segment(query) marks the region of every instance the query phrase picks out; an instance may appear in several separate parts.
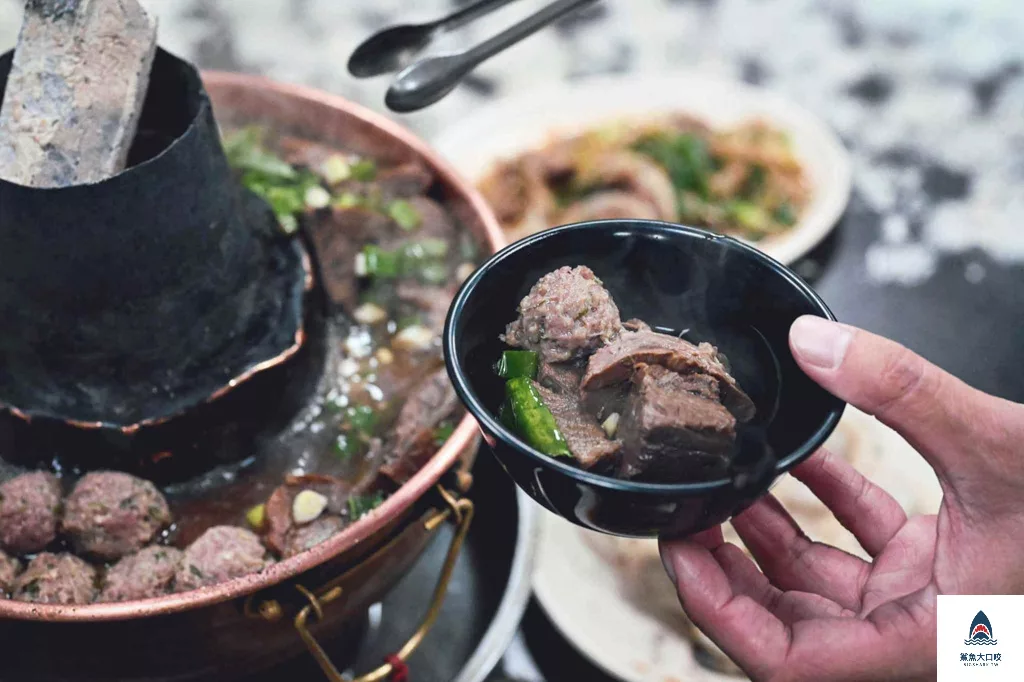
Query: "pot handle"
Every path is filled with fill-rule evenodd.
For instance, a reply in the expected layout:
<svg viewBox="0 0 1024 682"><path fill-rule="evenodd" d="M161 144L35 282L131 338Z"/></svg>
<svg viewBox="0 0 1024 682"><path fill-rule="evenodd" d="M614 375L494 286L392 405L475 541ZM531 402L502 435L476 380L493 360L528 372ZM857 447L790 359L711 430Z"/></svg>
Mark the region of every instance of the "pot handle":
<svg viewBox="0 0 1024 682"><path fill-rule="evenodd" d="M458 499L442 487L437 485L437 491L449 507L425 521L427 531L432 530L449 518L453 516L456 527L426 614L419 627L404 645L380 667L349 682L377 682L389 679L399 680L405 669L405 661L415 651L431 628L439 614L460 551L468 532L474 513L474 505L470 500L463 498ZM294 620L294 625L300 636L330 682L348 682L337 669L306 625L311 617L322 618L324 607L342 595L342 587L336 586L319 595L301 586L296 585L310 603L300 610Z"/></svg>

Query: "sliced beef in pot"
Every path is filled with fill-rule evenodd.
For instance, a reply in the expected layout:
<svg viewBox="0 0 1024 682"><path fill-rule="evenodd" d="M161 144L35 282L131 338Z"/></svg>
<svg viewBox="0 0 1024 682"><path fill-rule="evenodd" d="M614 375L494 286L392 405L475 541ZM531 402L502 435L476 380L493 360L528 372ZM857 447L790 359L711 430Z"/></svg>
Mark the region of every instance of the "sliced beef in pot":
<svg viewBox="0 0 1024 682"><path fill-rule="evenodd" d="M358 305L358 283L355 272L356 256L365 244L373 242L393 229L392 222L386 215L361 207L350 207L318 211L310 216L309 231L324 288L333 304L352 310Z"/></svg>
<svg viewBox="0 0 1024 682"><path fill-rule="evenodd" d="M39 471L23 474L9 480L0 485L0 546L13 553L30 553L44 549L56 536L62 495L59 481L52 473Z"/></svg>
<svg viewBox="0 0 1024 682"><path fill-rule="evenodd" d="M400 485L407 481L430 460L439 447L436 441L436 429L446 420L455 420L458 404L457 397L448 379L446 370L442 367L422 380L411 392L401 409L392 432L385 442L385 462L380 471Z"/></svg>
<svg viewBox="0 0 1024 682"><path fill-rule="evenodd" d="M28 565L23 573L15 579L12 591L14 600L47 604L86 604L92 601L96 593L95 585L97 577L96 569L81 559L69 553L55 554L44 552L36 555Z"/></svg>
<svg viewBox="0 0 1024 682"><path fill-rule="evenodd" d="M310 523L294 527L287 533L282 554L284 558L293 556L312 548L329 539L342 530L348 525L347 521L339 515L328 514L320 517Z"/></svg>
<svg viewBox="0 0 1024 682"><path fill-rule="evenodd" d="M442 333L450 306L456 292L455 285L443 286L428 285L412 281L403 281L398 283L396 290L397 297L403 302L411 306L418 312L423 314L425 324L438 336Z"/></svg>
<svg viewBox="0 0 1024 682"><path fill-rule="evenodd" d="M107 602L116 602L150 598L169 593L176 574L183 557L182 551L172 547L153 545L123 558L107 570L103 589L96 601Z"/></svg>
<svg viewBox="0 0 1024 682"><path fill-rule="evenodd" d="M346 502L351 495L363 491L373 480L364 480L354 484L343 479L321 474L313 474L304 476L289 476L283 485L277 487L269 497L265 506L265 519L264 542L273 551L284 556L289 556L289 546L297 544L289 541L293 531L316 522L298 523L294 520L293 507L295 496L306 489L324 496L327 501L323 514L341 514L346 508Z"/></svg>
<svg viewBox="0 0 1024 682"><path fill-rule="evenodd" d="M622 329L618 308L593 271L584 266L573 268L565 266L541 278L519 304L519 318L508 325L501 339L511 346L537 351L545 362L561 362L585 356L614 339Z"/></svg>
<svg viewBox="0 0 1024 682"><path fill-rule="evenodd" d="M556 393L535 382L534 383L545 404L551 412L559 429L562 433L571 452L579 465L585 469L603 469L612 467L621 445L618 441L609 439L607 435L595 417L586 411L575 393Z"/></svg>
<svg viewBox="0 0 1024 682"><path fill-rule="evenodd" d="M619 474L622 478L641 478L645 480L700 480L724 474L735 437L736 418L717 401L717 379L699 375L682 375L658 365L638 364L632 376L633 386L626 409L620 420L618 435L624 445Z"/></svg>
<svg viewBox="0 0 1024 682"><path fill-rule="evenodd" d="M17 558L8 555L0 549L0 598L2 598L3 594L11 592L16 577L21 569L21 565Z"/></svg>
<svg viewBox="0 0 1024 682"><path fill-rule="evenodd" d="M433 175L424 165L416 161L411 161L380 170L374 181L379 189L382 200L386 202L396 199L407 199L424 195L433 182Z"/></svg>
<svg viewBox="0 0 1024 682"><path fill-rule="evenodd" d="M681 373L701 373L709 375L718 381L722 402L740 421L747 421L753 417L755 412L754 404L728 373L720 360L717 350L706 342L697 346L676 337L651 331L622 332L613 342L594 353L590 358L582 383L583 389L590 390L610 386L628 380L637 365L643 363L660 365Z"/></svg>

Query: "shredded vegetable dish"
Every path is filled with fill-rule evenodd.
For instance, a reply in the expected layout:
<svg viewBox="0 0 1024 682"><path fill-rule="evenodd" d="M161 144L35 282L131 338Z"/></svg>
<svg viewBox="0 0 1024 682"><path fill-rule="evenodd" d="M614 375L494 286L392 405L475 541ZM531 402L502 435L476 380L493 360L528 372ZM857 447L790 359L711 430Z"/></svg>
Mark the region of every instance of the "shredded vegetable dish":
<svg viewBox="0 0 1024 682"><path fill-rule="evenodd" d="M786 134L761 121L749 121L727 129L715 130L692 118L676 115L642 121L621 121L571 137L558 138L545 146L499 163L479 186L511 238L517 239L552 226L596 219L631 218L663 220L701 227L756 242L794 228L809 200L810 188Z"/></svg>

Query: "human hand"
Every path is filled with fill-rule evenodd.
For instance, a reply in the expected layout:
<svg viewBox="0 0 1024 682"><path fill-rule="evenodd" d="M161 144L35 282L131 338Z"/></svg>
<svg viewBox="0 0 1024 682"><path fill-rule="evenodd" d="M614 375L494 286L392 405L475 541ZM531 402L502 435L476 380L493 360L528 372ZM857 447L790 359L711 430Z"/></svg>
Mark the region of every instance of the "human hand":
<svg viewBox="0 0 1024 682"><path fill-rule="evenodd" d="M909 518L895 500L838 457L821 450L792 471L854 535L872 560L866 561L835 548L809 540L775 498L767 495L731 521L754 559L724 540L719 527L682 541L661 543L662 558L689 617L755 681L812 680L819 682L935 679L936 594L1015 594L1024 588L1024 406L979 392L896 343L845 325L807 317L797 320L790 332L790 345L801 368L824 388L898 431L932 465L944 494L938 515Z"/></svg>

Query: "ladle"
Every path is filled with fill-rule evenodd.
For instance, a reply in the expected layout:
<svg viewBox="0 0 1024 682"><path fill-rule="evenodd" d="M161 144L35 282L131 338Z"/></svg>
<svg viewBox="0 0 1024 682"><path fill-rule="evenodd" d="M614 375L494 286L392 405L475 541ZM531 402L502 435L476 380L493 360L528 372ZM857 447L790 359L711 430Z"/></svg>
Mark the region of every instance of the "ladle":
<svg viewBox="0 0 1024 682"><path fill-rule="evenodd" d="M598 0L557 0L519 23L468 50L426 58L413 64L400 72L386 94L385 103L392 111L406 113L418 110L435 103L451 92L465 76L484 61L522 40L571 12L593 3Z"/></svg>

